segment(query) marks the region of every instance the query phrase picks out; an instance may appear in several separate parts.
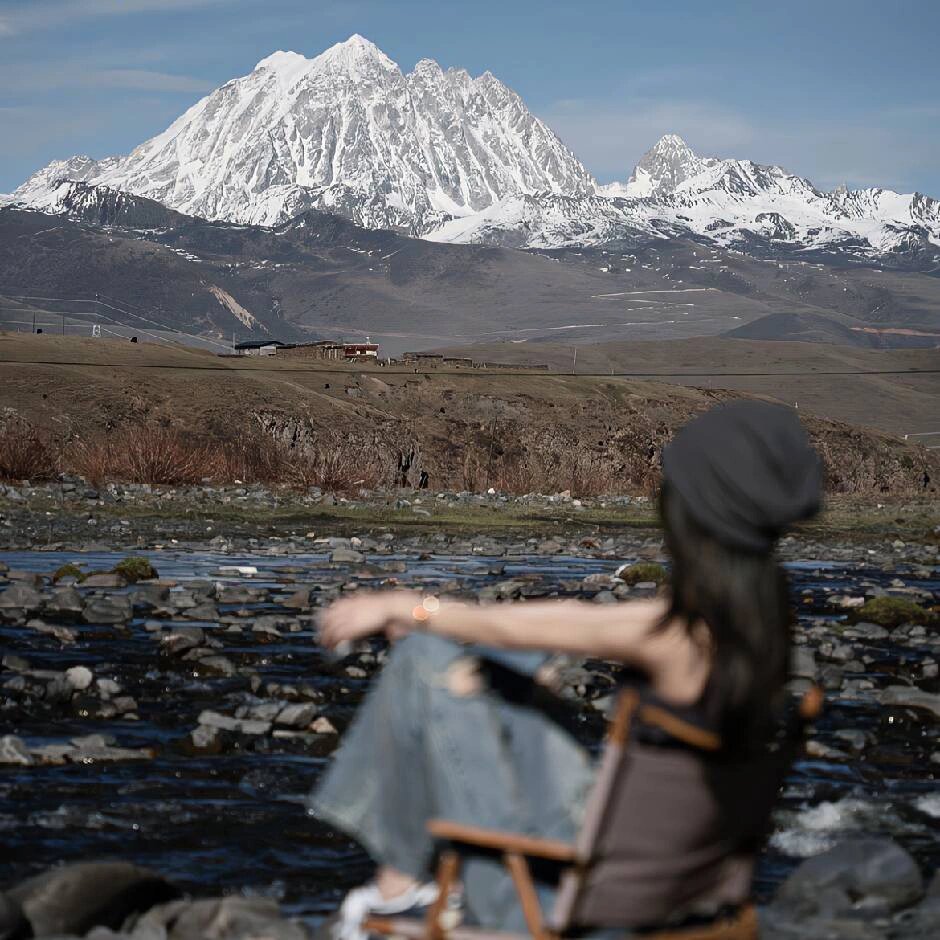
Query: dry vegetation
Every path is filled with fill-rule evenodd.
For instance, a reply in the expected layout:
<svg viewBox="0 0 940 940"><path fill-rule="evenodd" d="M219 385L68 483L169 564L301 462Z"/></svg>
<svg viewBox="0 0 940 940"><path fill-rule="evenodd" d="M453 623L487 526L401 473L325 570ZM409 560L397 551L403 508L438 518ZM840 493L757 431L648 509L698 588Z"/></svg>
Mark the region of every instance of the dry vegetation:
<svg viewBox="0 0 940 940"><path fill-rule="evenodd" d="M290 447L256 427L229 439L207 440L174 428L135 425L86 439L76 437L64 442L19 420L11 420L0 429L0 482L48 481L63 473L75 473L96 485L111 481L173 485L253 483L287 486L303 490L316 485L329 491L343 491L362 486L373 487L385 482L377 459L336 437L324 436L317 446Z"/></svg>

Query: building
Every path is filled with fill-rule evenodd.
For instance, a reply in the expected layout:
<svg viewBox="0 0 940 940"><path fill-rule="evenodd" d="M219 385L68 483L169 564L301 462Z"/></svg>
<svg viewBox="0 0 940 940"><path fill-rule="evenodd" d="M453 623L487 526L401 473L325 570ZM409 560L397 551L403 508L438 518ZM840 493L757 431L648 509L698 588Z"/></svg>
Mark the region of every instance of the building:
<svg viewBox="0 0 940 940"><path fill-rule="evenodd" d="M366 343L344 343L344 358L348 361L359 361L364 362L373 361L377 361L379 345L368 342L368 336Z"/></svg>
<svg viewBox="0 0 940 940"><path fill-rule="evenodd" d="M313 359L333 361L345 359L345 344L332 341L325 340L308 343L289 344L281 347L280 354L291 358Z"/></svg>
<svg viewBox="0 0 940 940"><path fill-rule="evenodd" d="M286 345L276 340L253 340L235 344L234 349L236 355L245 356L260 356L275 355L279 347Z"/></svg>

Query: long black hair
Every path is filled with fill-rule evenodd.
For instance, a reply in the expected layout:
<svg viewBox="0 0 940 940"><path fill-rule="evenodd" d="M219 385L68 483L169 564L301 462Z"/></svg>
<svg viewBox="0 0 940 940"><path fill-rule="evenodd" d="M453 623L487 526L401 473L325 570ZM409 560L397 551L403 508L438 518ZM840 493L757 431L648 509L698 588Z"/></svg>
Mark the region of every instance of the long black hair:
<svg viewBox="0 0 940 940"><path fill-rule="evenodd" d="M714 662L706 696L726 748L736 752L761 746L771 736L782 702L789 669L792 622L786 574L772 550L757 552L738 549L719 542L694 521L682 497L665 482L659 496L666 546L672 561L671 604L662 626L678 621L692 634L704 622L710 634Z"/></svg>

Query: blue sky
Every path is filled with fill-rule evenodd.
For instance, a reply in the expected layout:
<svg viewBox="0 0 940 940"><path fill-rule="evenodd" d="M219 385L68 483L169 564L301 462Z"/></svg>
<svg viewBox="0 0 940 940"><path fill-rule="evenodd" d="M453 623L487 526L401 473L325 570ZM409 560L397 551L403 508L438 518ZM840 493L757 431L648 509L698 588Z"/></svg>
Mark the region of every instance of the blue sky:
<svg viewBox="0 0 940 940"><path fill-rule="evenodd" d="M195 100L232 77L243 75L274 49L289 49L311 56L359 31L409 71L424 56L477 73L489 69L521 94L602 181L626 178L638 158L665 132L679 133L702 155L734 156L781 164L825 187L879 185L940 196L940 2L933 0L779 2L627 2L526 0L133 0L0 0L0 191L9 191L50 159L85 153L97 158L126 151L161 130Z"/></svg>

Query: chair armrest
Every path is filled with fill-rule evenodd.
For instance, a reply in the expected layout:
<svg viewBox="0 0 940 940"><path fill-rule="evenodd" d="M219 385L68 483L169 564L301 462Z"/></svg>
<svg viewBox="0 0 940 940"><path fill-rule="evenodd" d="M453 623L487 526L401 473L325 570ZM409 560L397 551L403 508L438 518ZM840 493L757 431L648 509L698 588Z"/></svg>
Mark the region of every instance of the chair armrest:
<svg viewBox="0 0 940 940"><path fill-rule="evenodd" d="M427 831L436 838L452 842L515 853L562 862L575 862L577 857L575 846L562 841L532 837L515 833L464 825L446 820L435 819L428 821Z"/></svg>

